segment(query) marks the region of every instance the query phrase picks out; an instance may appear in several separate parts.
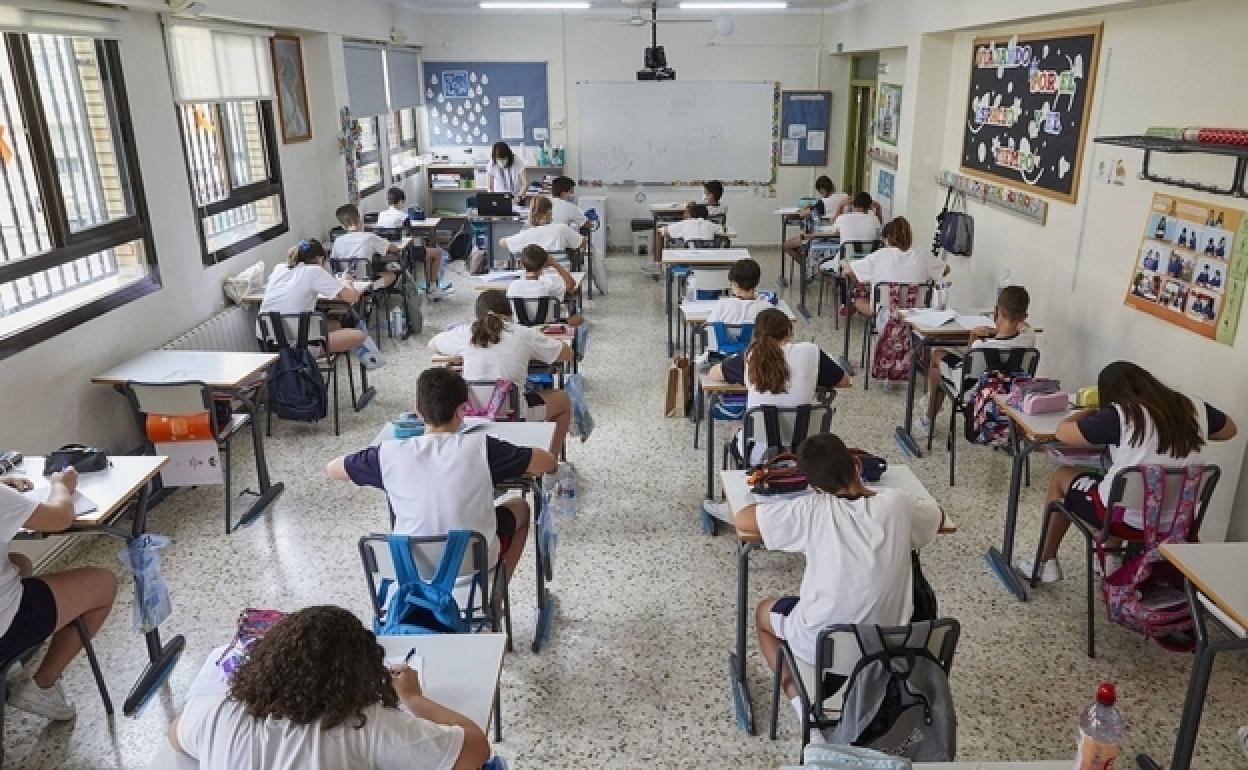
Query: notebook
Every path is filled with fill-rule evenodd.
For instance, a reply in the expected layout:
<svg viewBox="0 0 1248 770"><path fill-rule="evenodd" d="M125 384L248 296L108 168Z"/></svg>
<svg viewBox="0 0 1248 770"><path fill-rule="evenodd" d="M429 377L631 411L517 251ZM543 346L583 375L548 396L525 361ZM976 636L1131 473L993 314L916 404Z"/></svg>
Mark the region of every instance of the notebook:
<svg viewBox="0 0 1248 770"><path fill-rule="evenodd" d="M97 504L84 495L81 491L75 491L74 497L75 517L81 517L99 510ZM36 488L24 494L29 498L41 503L46 502L51 490L46 481L31 479L36 484Z"/></svg>

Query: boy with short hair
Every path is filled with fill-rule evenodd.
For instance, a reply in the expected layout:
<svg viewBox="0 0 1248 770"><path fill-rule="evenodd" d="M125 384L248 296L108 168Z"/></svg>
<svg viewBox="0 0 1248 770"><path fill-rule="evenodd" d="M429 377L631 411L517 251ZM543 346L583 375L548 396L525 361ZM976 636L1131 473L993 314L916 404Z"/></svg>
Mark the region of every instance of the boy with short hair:
<svg viewBox="0 0 1248 770"><path fill-rule="evenodd" d="M724 190L723 184L718 180L711 180L704 183L703 188L704 192L703 197L703 201L707 207L709 216L726 216L726 207L721 202Z"/></svg>
<svg viewBox="0 0 1248 770"><path fill-rule="evenodd" d="M335 217L346 232L334 239L329 259L332 264L337 261L350 263L349 272L355 275L357 266L362 262L371 270L372 261L375 255L389 255L398 253L398 245L374 233L364 230L362 219L358 207L353 204L345 204L335 209ZM393 270L388 262L385 269L377 271L377 276L373 284L373 289L382 289L393 285L397 279L397 270Z"/></svg>
<svg viewBox="0 0 1248 770"><path fill-rule="evenodd" d="M384 229L399 229L406 226L409 218L406 202L406 195L403 189L395 185L387 189L386 198L388 207L378 213L376 227Z"/></svg>
<svg viewBox="0 0 1248 770"><path fill-rule="evenodd" d="M542 449L518 447L480 432L461 432L470 389L460 374L444 366L426 369L417 380L417 410L427 425L424 435L402 440L389 440L331 461L325 469L329 478L385 490L394 515L394 533L412 535L442 535L453 529L465 529L483 534L489 543L489 561L494 565L500 557L506 561L508 576L514 573L522 555L530 519L529 507L523 498L510 498L496 508L493 489L501 482L548 473L557 468L556 456Z"/></svg>
<svg viewBox="0 0 1248 770"><path fill-rule="evenodd" d="M859 192L852 200L852 209L836 217L831 230L838 235L841 243L854 242L872 242L880 239L882 225L878 216L873 209L874 201L868 192Z"/></svg>
<svg viewBox="0 0 1248 770"><path fill-rule="evenodd" d="M588 221L583 211L572 201L575 190L575 181L568 176L558 176L553 181L551 187L552 213L552 222L558 224L564 224L586 235Z"/></svg>
<svg viewBox="0 0 1248 770"><path fill-rule="evenodd" d="M913 612L911 552L934 540L944 519L943 511L930 499L921 500L897 489L869 490L861 480L861 465L837 435L826 433L808 437L797 449L797 464L814 493L788 499L750 504L734 515L737 532L760 534L766 549L804 553L806 565L798 596L764 599L756 609L756 626L760 648L768 666L775 667L781 640L787 640L795 656L808 664L814 662L817 633L831 624L870 624L896 627L909 623ZM782 685L800 717L804 711L793 682L786 675Z"/></svg>
<svg viewBox="0 0 1248 770"><path fill-rule="evenodd" d="M718 341L715 334L710 330L710 324L718 322L734 325L738 324L753 323L758 314L772 305L768 301L759 297L756 290L761 278L761 268L755 260L748 258L737 261L731 267L728 274L729 286L729 294L718 299L706 318L707 338L707 351L718 351Z"/></svg>
<svg viewBox="0 0 1248 770"><path fill-rule="evenodd" d="M576 291L575 279L568 270L539 245L530 244L525 246L520 255L520 262L523 272L521 277L511 282L507 289L507 298L535 299L549 298L562 303L568 294ZM571 326L579 326L584 321L580 314L574 314L564 321ZM553 269L554 273L546 272L547 268Z"/></svg>
<svg viewBox="0 0 1248 770"><path fill-rule="evenodd" d="M692 202L686 205L682 220L665 225L659 229L658 247L655 256L655 263L661 262L664 243L667 238L677 238L686 241L696 240L711 241L723 233L723 228L719 224L709 220L709 211L707 205Z"/></svg>
<svg viewBox="0 0 1248 770"><path fill-rule="evenodd" d="M993 312L995 327L978 327L969 332L970 349L981 348L1009 349L1034 347L1036 342L1035 332L1026 322L1029 306L1029 295L1026 289L1020 286L1007 286L1000 291ZM955 385L961 384L963 358L945 349L932 349L929 368L927 406L919 418L919 428L925 434L930 432L932 422L940 411L944 398L943 381Z"/></svg>

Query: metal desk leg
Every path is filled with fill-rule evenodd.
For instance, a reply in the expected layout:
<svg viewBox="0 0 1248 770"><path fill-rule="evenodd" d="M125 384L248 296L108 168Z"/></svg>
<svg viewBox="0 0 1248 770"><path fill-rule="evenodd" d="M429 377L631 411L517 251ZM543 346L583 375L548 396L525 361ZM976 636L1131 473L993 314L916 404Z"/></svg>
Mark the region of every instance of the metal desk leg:
<svg viewBox="0 0 1248 770"><path fill-rule="evenodd" d="M785 215L781 215L781 236L780 240L781 252L780 276L778 282L778 287L784 287L788 285L785 275L786 269L786 263L789 258L785 250L785 245L787 234L787 219Z"/></svg>
<svg viewBox="0 0 1248 770"><path fill-rule="evenodd" d="M267 459L263 444L263 433L261 429L258 409L253 395L244 392L239 394L238 398L250 415L253 443L258 481L260 491L256 499L244 514L232 528L227 528L227 534L247 524L261 514L284 490L284 484L280 482L275 484L271 483L267 466Z"/></svg>
<svg viewBox="0 0 1248 770"><path fill-rule="evenodd" d="M738 552L737 616L735 651L730 654L730 685L733 708L738 727L751 735L755 734L753 710L746 678L746 663L745 665L748 607L749 555L760 546L754 543L739 543Z"/></svg>
<svg viewBox="0 0 1248 770"><path fill-rule="evenodd" d="M544 644L548 644L552 632L556 602L548 587L548 582L552 577L549 563L542 542L539 521L545 511L542 503L541 482L540 478L533 481L534 511L533 523L536 565L537 622L531 650L535 653L539 652Z"/></svg>
<svg viewBox="0 0 1248 770"><path fill-rule="evenodd" d="M699 433L701 429L700 421L703 419L705 410L706 394L701 386L701 382L700 377L694 381L693 424L693 447L696 451L699 447Z"/></svg>
<svg viewBox="0 0 1248 770"><path fill-rule="evenodd" d="M1005 519L1005 528L1001 550L991 546L986 555L987 563L1004 587L1020 601L1026 601L1027 597L1021 577L1013 570L1012 559L1016 524L1023 469L1026 457L1035 446L1029 442L1025 444L1019 442L1016 425L1011 421L1011 445L1014 451Z"/></svg>
<svg viewBox="0 0 1248 770"><path fill-rule="evenodd" d="M585 278L582 283L588 282L588 286L587 290L589 299L593 299L593 285L594 275L592 267L593 251L591 246L586 249L585 260L585 267L586 273Z"/></svg>
<svg viewBox="0 0 1248 770"><path fill-rule="evenodd" d="M673 328L673 300L672 296L673 276L673 271L666 266L661 266L665 275L665 304L667 320L667 334L668 350L667 354L670 359L674 353Z"/></svg>
<svg viewBox="0 0 1248 770"><path fill-rule="evenodd" d="M921 344L919 335L911 333L911 362L908 380L905 417L904 425L896 429L896 439L904 452L916 458L922 457L922 453L912 434L914 403L914 397L916 386L916 381L921 359L921 350L927 345Z"/></svg>
<svg viewBox="0 0 1248 770"><path fill-rule="evenodd" d="M706 498L710 500L715 500L714 459L715 449L713 408L719 396L715 393L711 393L706 396L706 422L707 426L706 449L706 467L707 475Z"/></svg>

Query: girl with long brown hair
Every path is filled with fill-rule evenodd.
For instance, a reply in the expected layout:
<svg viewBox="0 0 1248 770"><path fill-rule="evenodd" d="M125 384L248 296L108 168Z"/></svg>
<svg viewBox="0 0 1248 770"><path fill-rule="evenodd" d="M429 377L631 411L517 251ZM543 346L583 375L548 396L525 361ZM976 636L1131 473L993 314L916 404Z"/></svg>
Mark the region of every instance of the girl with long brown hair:
<svg viewBox="0 0 1248 770"><path fill-rule="evenodd" d="M1070 511L1098 529L1105 517L1104 501L1110 498L1112 479L1119 470L1136 465L1156 465L1179 467L1202 463L1201 450L1207 442L1232 439L1238 431L1234 421L1215 406L1166 386L1143 368L1131 362L1119 361L1107 365L1098 376L1098 388L1101 407L1073 413L1057 427L1056 437L1060 443L1079 446L1106 446L1112 463L1105 475L1061 466L1050 479L1044 511L1052 501L1062 500ZM1064 516L1052 516L1038 569L1041 582L1057 582L1063 575L1056 555L1070 523ZM1142 513L1137 510L1125 510L1123 523L1130 527L1142 528ZM1034 566L1032 559L1019 559L1018 568L1029 577Z"/></svg>
<svg viewBox="0 0 1248 770"><path fill-rule="evenodd" d="M870 286L880 283L921 284L938 279L949 272L949 268L940 258L914 250L912 227L906 218L898 216L885 225L881 233L886 246L863 258L845 266L846 273L853 281ZM873 305L871 296L857 298L854 309L866 315L871 314ZM881 328L887 317L886 311L878 322ZM886 296L881 298L881 311L888 300Z"/></svg>

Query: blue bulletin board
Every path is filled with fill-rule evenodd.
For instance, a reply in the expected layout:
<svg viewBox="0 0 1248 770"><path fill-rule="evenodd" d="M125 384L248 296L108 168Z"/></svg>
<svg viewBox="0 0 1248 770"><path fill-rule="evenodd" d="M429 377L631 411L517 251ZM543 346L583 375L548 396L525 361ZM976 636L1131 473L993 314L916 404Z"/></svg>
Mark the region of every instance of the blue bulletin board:
<svg viewBox="0 0 1248 770"><path fill-rule="evenodd" d="M782 91L781 109L780 166L827 166L828 129L830 124L832 97L831 91Z"/></svg>
<svg viewBox="0 0 1248 770"><path fill-rule="evenodd" d="M488 146L501 139L513 145L539 145L549 140L550 121L547 82L547 64L543 62L450 62L424 61L423 72L430 141L432 147L465 147Z"/></svg>

